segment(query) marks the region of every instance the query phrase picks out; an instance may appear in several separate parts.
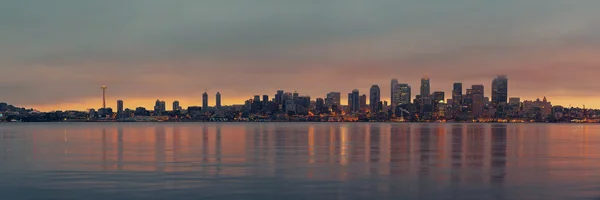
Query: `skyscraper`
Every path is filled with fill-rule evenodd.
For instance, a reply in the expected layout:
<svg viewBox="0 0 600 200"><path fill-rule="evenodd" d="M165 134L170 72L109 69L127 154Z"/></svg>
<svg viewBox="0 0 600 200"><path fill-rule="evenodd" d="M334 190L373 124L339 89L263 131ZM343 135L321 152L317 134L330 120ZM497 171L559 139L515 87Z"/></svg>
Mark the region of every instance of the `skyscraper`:
<svg viewBox="0 0 600 200"><path fill-rule="evenodd" d="M351 111L354 112L359 112L360 110L360 106L361 106L359 98L360 98L359 91L360 90L354 89L351 94L352 99L351 104L352 104Z"/></svg>
<svg viewBox="0 0 600 200"><path fill-rule="evenodd" d="M445 108L446 104L444 103L445 97L445 93L441 91L437 91L432 93L432 107L434 114L434 116L439 117L444 117L445 115Z"/></svg>
<svg viewBox="0 0 600 200"><path fill-rule="evenodd" d="M275 96L275 102L278 106L283 104L284 102L283 98L284 94L284 91L282 90L278 90Z"/></svg>
<svg viewBox="0 0 600 200"><path fill-rule="evenodd" d="M118 100L117 103L117 114L119 114L119 115L123 113L124 109L124 104L122 100Z"/></svg>
<svg viewBox="0 0 600 200"><path fill-rule="evenodd" d="M462 102L462 98L463 84L461 83L454 83L453 86L452 96L453 104L458 105L460 105Z"/></svg>
<svg viewBox="0 0 600 200"><path fill-rule="evenodd" d="M366 102L367 102L367 98L366 94L364 94L360 96L359 100L360 106L360 110L368 109L367 108L368 106Z"/></svg>
<svg viewBox="0 0 600 200"><path fill-rule="evenodd" d="M328 107L331 107L333 105L341 105L341 93L339 92L331 92L327 94L326 103Z"/></svg>
<svg viewBox="0 0 600 200"><path fill-rule="evenodd" d="M381 96L380 89L378 85L372 85L372 86L370 89L370 106L371 112L376 113L380 112L381 111L379 108L379 103L382 101L380 100Z"/></svg>
<svg viewBox="0 0 600 200"><path fill-rule="evenodd" d="M428 96L430 95L430 79L427 77L425 77L421 79L421 84L420 93L421 97Z"/></svg>
<svg viewBox="0 0 600 200"><path fill-rule="evenodd" d="M463 84L461 83L455 83L453 84L452 97L452 104L450 105L452 108L451 112L453 117L457 117L461 115L462 111L463 99Z"/></svg>
<svg viewBox="0 0 600 200"><path fill-rule="evenodd" d="M352 92L350 93L348 93L348 101L347 106L348 104L348 109L347 109L349 113L353 112L353 106L354 96Z"/></svg>
<svg viewBox="0 0 600 200"><path fill-rule="evenodd" d="M164 101L160 101L158 98L155 103L154 110L154 115L160 116L161 115L162 115L165 109L165 103Z"/></svg>
<svg viewBox="0 0 600 200"><path fill-rule="evenodd" d="M431 94L430 89L430 79L427 77L425 77L421 79L420 95L421 95L421 104L431 104L431 100L430 95Z"/></svg>
<svg viewBox="0 0 600 200"><path fill-rule="evenodd" d="M500 75L502 76L497 76L492 82L492 96L491 103L493 107L497 107L499 105L503 103L506 103L508 99L508 80L506 76Z"/></svg>
<svg viewBox="0 0 600 200"><path fill-rule="evenodd" d="M406 104L410 104L412 96L411 95L411 86L408 84L398 84L396 88L399 93L400 93L398 102L395 102L399 105Z"/></svg>
<svg viewBox="0 0 600 200"><path fill-rule="evenodd" d="M262 104L262 108L265 109L268 107L269 97L268 95L263 95Z"/></svg>
<svg viewBox="0 0 600 200"><path fill-rule="evenodd" d="M205 91L202 96L203 104L202 108L204 111L208 110L208 95Z"/></svg>
<svg viewBox="0 0 600 200"><path fill-rule="evenodd" d="M180 105L179 101L174 101L172 105L173 112L174 111L179 111L180 109Z"/></svg>
<svg viewBox="0 0 600 200"><path fill-rule="evenodd" d="M296 102L297 101L299 97L299 94L296 90L293 94L292 98L294 102L295 104Z"/></svg>
<svg viewBox="0 0 600 200"><path fill-rule="evenodd" d="M472 114L474 117L478 117L482 115L483 114L484 106L484 86L482 85L473 85L472 88Z"/></svg>
<svg viewBox="0 0 600 200"><path fill-rule="evenodd" d="M261 110L262 110L262 106L261 99L260 95L255 95L252 102L252 112L257 112Z"/></svg>
<svg viewBox="0 0 600 200"><path fill-rule="evenodd" d="M261 100L261 99L260 95L255 95L253 99L253 102L260 102Z"/></svg>
<svg viewBox="0 0 600 200"><path fill-rule="evenodd" d="M434 104L441 103L443 103L445 99L445 93L441 91L437 91L435 92L434 92L432 96L433 96L433 100Z"/></svg>
<svg viewBox="0 0 600 200"><path fill-rule="evenodd" d="M219 111L220 110L222 106L221 103L221 96L220 92L217 92L216 95L216 107Z"/></svg>
<svg viewBox="0 0 600 200"><path fill-rule="evenodd" d="M398 80L396 79L392 79L391 82L391 86L390 101L391 105L395 107L395 106L399 105L400 97L400 93L397 88L398 84Z"/></svg>

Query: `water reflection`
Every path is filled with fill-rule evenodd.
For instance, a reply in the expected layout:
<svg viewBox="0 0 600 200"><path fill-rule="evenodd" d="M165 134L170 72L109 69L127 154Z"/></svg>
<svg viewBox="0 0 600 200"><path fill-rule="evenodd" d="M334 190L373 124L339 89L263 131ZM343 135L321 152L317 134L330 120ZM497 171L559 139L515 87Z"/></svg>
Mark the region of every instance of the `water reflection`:
<svg viewBox="0 0 600 200"><path fill-rule="evenodd" d="M58 172L149 173L168 175L178 173L174 182L185 185L188 177L195 180L212 178L210 182L199 185L219 184L221 180L234 180L239 183L252 180L256 187L287 187L282 183L294 183L305 191L314 193L325 192L327 188L338 191L336 198L350 197L354 198L378 196L384 198L395 196L430 198L470 198L469 194L480 192L483 198L502 199L511 199L516 197L535 198L534 194L514 188L529 189L540 188L569 196L571 190L579 190L588 197L597 195L595 182L600 176L600 133L600 126L475 124L327 124L323 123L311 124L207 124L53 124L42 127L28 126L0 126L0 175L9 172ZM245 185L240 187L250 190L260 189Z"/></svg>

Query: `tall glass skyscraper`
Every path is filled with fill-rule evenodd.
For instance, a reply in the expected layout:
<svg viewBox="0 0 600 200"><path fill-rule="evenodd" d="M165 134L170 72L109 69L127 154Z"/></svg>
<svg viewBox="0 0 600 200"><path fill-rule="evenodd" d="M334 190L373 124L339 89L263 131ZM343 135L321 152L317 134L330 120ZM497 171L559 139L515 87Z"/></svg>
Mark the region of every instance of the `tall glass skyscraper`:
<svg viewBox="0 0 600 200"><path fill-rule="evenodd" d="M508 101L508 81L507 77L502 75L495 78L492 82L492 101L491 99L492 106L496 107L497 106Z"/></svg>
<svg viewBox="0 0 600 200"><path fill-rule="evenodd" d="M360 110L360 106L361 106L359 98L360 98L359 91L360 90L354 89L351 94L352 94L352 107L351 111L354 112L359 112Z"/></svg>
<svg viewBox="0 0 600 200"><path fill-rule="evenodd" d="M378 85L372 85L372 86L370 89L370 106L371 112L376 113L380 112L379 105L381 101L381 93L380 89Z"/></svg>

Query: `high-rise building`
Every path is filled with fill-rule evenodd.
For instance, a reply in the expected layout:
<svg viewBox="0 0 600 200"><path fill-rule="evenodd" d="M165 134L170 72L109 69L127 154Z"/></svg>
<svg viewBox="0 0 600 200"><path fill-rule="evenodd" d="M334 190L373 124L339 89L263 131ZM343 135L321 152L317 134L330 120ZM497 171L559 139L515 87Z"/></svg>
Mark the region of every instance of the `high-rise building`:
<svg viewBox="0 0 600 200"><path fill-rule="evenodd" d="M284 102L283 98L284 94L284 91L282 90L278 90L275 96L275 102L278 106L283 104Z"/></svg>
<svg viewBox="0 0 600 200"><path fill-rule="evenodd" d="M484 86L482 85L473 85L472 88L472 114L474 117L478 117L482 115L483 114L484 106Z"/></svg>
<svg viewBox="0 0 600 200"><path fill-rule="evenodd" d="M154 114L158 116L162 115L165 110L165 103L164 101L160 101L158 98L155 103L154 110Z"/></svg>
<svg viewBox="0 0 600 200"><path fill-rule="evenodd" d="M463 107L467 107L470 110L472 108L473 100L472 95L473 97L473 89L469 88L470 89L466 89L466 92L464 96L463 97L463 101L462 103Z"/></svg>
<svg viewBox="0 0 600 200"><path fill-rule="evenodd" d="M327 94L326 103L328 107L331 107L333 105L341 105L341 93L339 92L331 92Z"/></svg>
<svg viewBox="0 0 600 200"><path fill-rule="evenodd" d="M463 96L463 84L461 83L455 83L453 84L452 97L452 103L451 105L448 101L448 105L452 107L451 113L453 117L458 117L462 114Z"/></svg>
<svg viewBox="0 0 600 200"><path fill-rule="evenodd" d="M398 102L397 103L398 105L409 104L411 103L411 97L412 99L411 92L411 86L408 84L398 84L396 88L400 93L400 97Z"/></svg>
<svg viewBox="0 0 600 200"><path fill-rule="evenodd" d="M287 109L284 109L288 112L296 112L296 106L293 101L292 99L289 99L285 101L285 108Z"/></svg>
<svg viewBox="0 0 600 200"><path fill-rule="evenodd" d="M309 111L310 105L311 103L310 96L299 96L297 101L296 108L296 112L299 114L303 115L307 115Z"/></svg>
<svg viewBox="0 0 600 200"><path fill-rule="evenodd" d="M217 92L216 95L216 104L215 104L217 109L220 110L222 107L221 100L221 96L220 92Z"/></svg>
<svg viewBox="0 0 600 200"><path fill-rule="evenodd" d="M434 113L440 113L440 108L441 110L442 106L437 106L443 104L444 104L445 97L445 93L441 91L435 91L437 92L433 92L432 97L432 107L434 111Z"/></svg>
<svg viewBox="0 0 600 200"><path fill-rule="evenodd" d="M267 95L263 95L262 104L262 108L265 109L268 107L269 100L269 96Z"/></svg>
<svg viewBox="0 0 600 200"><path fill-rule="evenodd" d="M420 93L421 97L428 96L430 95L430 79L427 77L425 77L421 79L421 84Z"/></svg>
<svg viewBox="0 0 600 200"><path fill-rule="evenodd" d="M506 103L508 99L508 80L506 76L500 75L502 76L497 76L492 82L492 97L491 102L492 106L496 107L501 104Z"/></svg>
<svg viewBox="0 0 600 200"><path fill-rule="evenodd" d="M121 115L123 113L124 109L124 104L122 100L118 100L117 103L117 114Z"/></svg>
<svg viewBox="0 0 600 200"><path fill-rule="evenodd" d="M354 112L359 112L361 107L360 100L359 90L355 89L354 89L351 94L352 99L351 104L352 104L351 111Z"/></svg>
<svg viewBox="0 0 600 200"><path fill-rule="evenodd" d="M252 102L251 108L251 112L253 113L260 112L258 111L262 110L262 106L261 99L260 95L255 95L251 102Z"/></svg>
<svg viewBox="0 0 600 200"><path fill-rule="evenodd" d="M352 106L353 98L353 93L348 93L347 104L349 108L349 111L352 111L353 105Z"/></svg>
<svg viewBox="0 0 600 200"><path fill-rule="evenodd" d="M361 110L366 110L368 106L367 103L367 98L366 94L364 94L360 96L359 100L360 106L359 105L360 109Z"/></svg>
<svg viewBox="0 0 600 200"><path fill-rule="evenodd" d="M160 111L161 109L161 102L158 98L155 102L154 111L157 112L155 111Z"/></svg>
<svg viewBox="0 0 600 200"><path fill-rule="evenodd" d="M432 100L430 96L431 95L430 88L430 79L427 77L425 77L421 79L420 95L421 95L421 104L425 105L427 104L431 104L431 100Z"/></svg>
<svg viewBox="0 0 600 200"><path fill-rule="evenodd" d="M433 96L433 102L436 103L443 103L445 99L445 93L441 91L438 91L434 92L432 96Z"/></svg>
<svg viewBox="0 0 600 200"><path fill-rule="evenodd" d="M380 112L381 110L379 104L381 101L381 93L380 89L378 85L372 85L372 86L370 89L370 100L369 105L370 103L370 108L371 112L376 113Z"/></svg>
<svg viewBox="0 0 600 200"><path fill-rule="evenodd" d="M461 104L462 103L463 89L463 84L461 83L454 83L453 86L452 97L453 103L454 105L452 106L457 106Z"/></svg>
<svg viewBox="0 0 600 200"><path fill-rule="evenodd" d="M324 99L322 98L317 98L315 104L316 104L315 109L316 107L316 111L317 115L319 113L326 113L328 110L328 108L326 104Z"/></svg>
<svg viewBox="0 0 600 200"><path fill-rule="evenodd" d="M397 88L398 84L398 80L396 79L392 79L391 82L391 89L390 98L390 102L392 106L396 106L400 104L400 93L398 89Z"/></svg>
<svg viewBox="0 0 600 200"><path fill-rule="evenodd" d="M206 111L208 110L208 95L205 91L202 96L203 104L202 109Z"/></svg>
<svg viewBox="0 0 600 200"><path fill-rule="evenodd" d="M181 110L180 103L179 101L174 101L172 105L172 107L173 111L177 111Z"/></svg>
<svg viewBox="0 0 600 200"><path fill-rule="evenodd" d="M293 94L293 98L292 96L294 102L296 103L296 101L297 101L299 97L299 94L296 90Z"/></svg>

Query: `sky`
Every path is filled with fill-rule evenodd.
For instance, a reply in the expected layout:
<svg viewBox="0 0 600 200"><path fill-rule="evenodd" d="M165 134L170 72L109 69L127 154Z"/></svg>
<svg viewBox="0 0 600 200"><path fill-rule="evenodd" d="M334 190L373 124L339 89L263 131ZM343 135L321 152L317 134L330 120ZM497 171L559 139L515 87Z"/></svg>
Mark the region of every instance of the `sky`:
<svg viewBox="0 0 600 200"><path fill-rule="evenodd" d="M176 1L154 0L56 0L50 1L28 0L3 0L0 12L0 102L44 110L101 108L102 85L107 85L107 106L116 107L116 100L123 99L127 108L142 106L152 108L157 98L166 101L180 100L182 106L201 105L201 94L206 91L210 94L209 104L213 105L216 91L222 94L224 104L240 104L256 95L272 95L279 89L319 98L331 91L342 92L342 103L353 88L365 93L374 84L380 85L383 100L389 100L390 80L394 78L413 87L413 97L419 92L420 77L427 76L431 79L432 91L445 91L448 99L454 82L463 82L465 88L474 84L485 84L486 96L490 95L492 79L497 75L507 75L509 79L509 96L533 100L546 97L555 104L600 108L600 18L600 0L502 0L405 1L399 0L312 0L292 1L270 0L180 0Z"/></svg>

